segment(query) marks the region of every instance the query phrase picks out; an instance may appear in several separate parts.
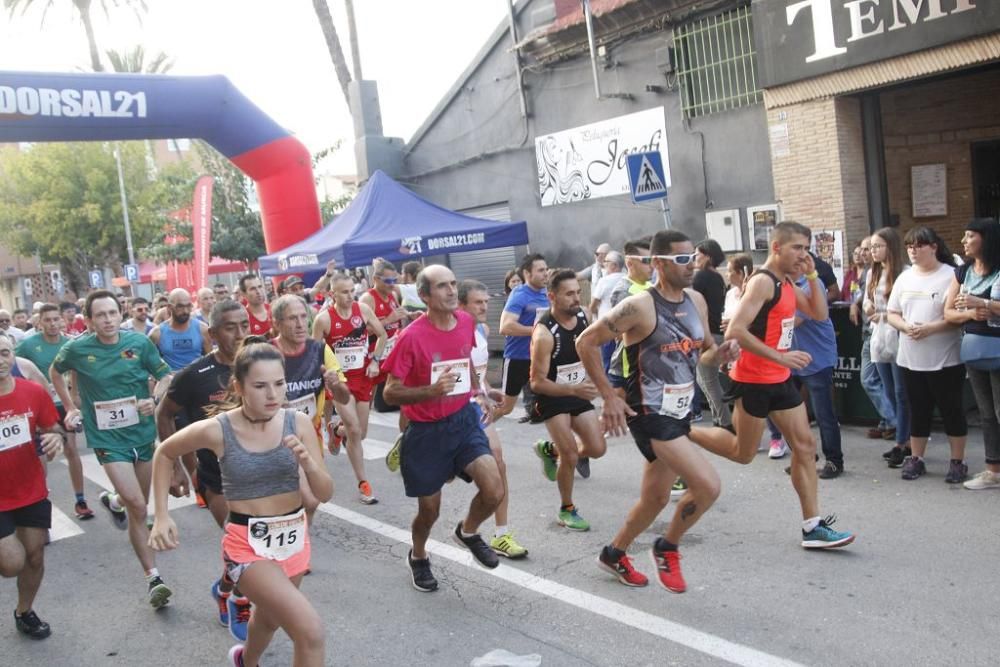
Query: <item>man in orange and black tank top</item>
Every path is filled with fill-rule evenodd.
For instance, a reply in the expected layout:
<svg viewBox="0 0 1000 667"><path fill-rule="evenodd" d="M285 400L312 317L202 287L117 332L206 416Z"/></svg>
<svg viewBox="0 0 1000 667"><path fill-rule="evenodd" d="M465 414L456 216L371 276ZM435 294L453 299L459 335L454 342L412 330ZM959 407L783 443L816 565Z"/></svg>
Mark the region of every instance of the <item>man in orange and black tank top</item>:
<svg viewBox="0 0 1000 667"><path fill-rule="evenodd" d="M736 400L733 421L736 434L721 428L693 428L689 438L706 449L736 462L747 464L753 460L768 416L784 435L792 451L791 479L800 501L803 519L801 544L805 548L829 548L847 545L855 539L853 534L832 529L833 518L821 519L817 495L816 444L802 399L791 378L791 370L807 367L812 359L808 352L791 350L797 309L814 320L825 320L828 316L827 302L812 258L807 251L811 231L799 223L783 222L775 226L770 243L770 254L762 268L747 281L743 295L727 328L725 340L737 340L742 351L730 374L733 384L729 398ZM791 282L789 276L800 271L810 280L811 291L808 296Z"/></svg>
<svg viewBox="0 0 1000 667"><path fill-rule="evenodd" d="M239 278L239 289L249 316L251 335L257 335L272 336L272 324L270 307L266 300L266 294L264 286L260 278L254 274L247 274Z"/></svg>
<svg viewBox="0 0 1000 667"><path fill-rule="evenodd" d="M345 374L350 397L347 403L334 402L343 424L329 432L328 446L332 454L338 454L342 431L346 433L348 456L358 481L359 499L363 504L375 504L377 500L366 477L362 443L367 434L369 412L374 380L380 373L379 362L384 356L386 334L374 312L366 304L353 301L353 282L347 274L336 274L331 280L329 293L334 299L333 305L317 314L313 327L313 338L327 343L334 352ZM376 339L374 350L369 352L368 337L371 333ZM330 414L324 416L329 421Z"/></svg>

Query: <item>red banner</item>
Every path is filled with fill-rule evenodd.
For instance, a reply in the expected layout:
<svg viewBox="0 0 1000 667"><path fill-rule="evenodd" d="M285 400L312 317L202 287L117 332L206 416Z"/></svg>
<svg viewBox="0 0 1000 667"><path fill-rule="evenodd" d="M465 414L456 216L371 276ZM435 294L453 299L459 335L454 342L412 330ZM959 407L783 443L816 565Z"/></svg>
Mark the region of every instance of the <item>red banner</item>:
<svg viewBox="0 0 1000 667"><path fill-rule="evenodd" d="M194 269L194 281L196 289L209 285L209 272L208 268L211 254L210 248L211 238L212 202L213 176L202 176L196 183L191 214L191 221L193 229Z"/></svg>

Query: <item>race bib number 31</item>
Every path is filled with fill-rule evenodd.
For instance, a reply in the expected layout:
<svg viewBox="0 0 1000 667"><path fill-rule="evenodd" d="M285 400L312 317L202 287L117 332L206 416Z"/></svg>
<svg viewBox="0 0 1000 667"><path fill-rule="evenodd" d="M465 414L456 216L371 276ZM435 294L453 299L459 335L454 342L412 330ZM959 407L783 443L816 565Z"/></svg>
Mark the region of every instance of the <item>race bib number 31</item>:
<svg viewBox="0 0 1000 667"><path fill-rule="evenodd" d="M663 398L661 406L660 414L668 416L678 420L683 419L687 416L690 411L694 395L694 383L690 382L685 384L671 385L664 385L663 390Z"/></svg>
<svg viewBox="0 0 1000 667"><path fill-rule="evenodd" d="M28 419L26 415L14 415L0 421L0 451L11 449L31 442L32 438Z"/></svg>
<svg viewBox="0 0 1000 667"><path fill-rule="evenodd" d="M273 517L254 517L249 520L248 529L248 541L252 549L258 556L274 560L284 560L300 552L304 547L306 536L306 522L304 509L300 509L296 514Z"/></svg>
<svg viewBox="0 0 1000 667"><path fill-rule="evenodd" d="M139 423L139 417L137 407L137 400L135 396L109 401L94 402L94 406L98 430L112 430L135 425Z"/></svg>
<svg viewBox="0 0 1000 667"><path fill-rule="evenodd" d="M447 395L458 395L471 392L471 375L470 360L466 359L455 359L433 363L431 367L431 374L430 383L435 384L446 368L451 367L450 373L458 375L458 379L453 389Z"/></svg>

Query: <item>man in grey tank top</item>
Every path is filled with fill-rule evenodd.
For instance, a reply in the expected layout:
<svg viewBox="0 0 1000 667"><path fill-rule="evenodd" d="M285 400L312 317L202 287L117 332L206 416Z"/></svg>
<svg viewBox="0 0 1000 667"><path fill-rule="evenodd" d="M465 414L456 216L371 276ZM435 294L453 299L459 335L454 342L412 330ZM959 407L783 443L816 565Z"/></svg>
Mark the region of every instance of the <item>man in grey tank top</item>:
<svg viewBox="0 0 1000 667"><path fill-rule="evenodd" d="M598 565L628 586L646 586L648 579L634 568L626 552L636 537L648 528L670 500L670 488L679 474L688 482L688 489L681 498L666 532L653 543L652 554L660 583L671 592L682 593L687 589L679 564L678 546L684 534L718 498L721 482L713 466L689 438L691 401L694 395L695 372L698 363L716 367L737 357L740 349L733 341L717 345L708 331L707 306L702 296L690 288L694 273L694 246L684 234L672 230L657 232L651 244L651 260L658 277L655 287L627 298L582 333L576 344L579 356L604 401L602 416L605 432L622 436L628 427L646 461L639 501L633 506L619 532L598 556ZM626 400L616 393L603 370L600 349L603 344L621 334L629 360L629 373L626 379Z"/></svg>

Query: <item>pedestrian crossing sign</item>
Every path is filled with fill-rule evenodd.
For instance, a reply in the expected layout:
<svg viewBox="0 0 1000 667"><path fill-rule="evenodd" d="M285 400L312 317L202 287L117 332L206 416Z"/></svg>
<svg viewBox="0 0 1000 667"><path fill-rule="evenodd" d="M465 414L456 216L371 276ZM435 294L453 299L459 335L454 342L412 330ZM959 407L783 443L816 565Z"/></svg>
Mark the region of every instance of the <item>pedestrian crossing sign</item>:
<svg viewBox="0 0 1000 667"><path fill-rule="evenodd" d="M627 163L632 199L634 203L667 197L667 188L661 153L656 151L627 155Z"/></svg>

